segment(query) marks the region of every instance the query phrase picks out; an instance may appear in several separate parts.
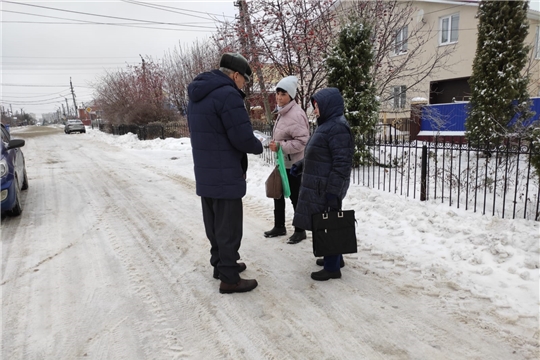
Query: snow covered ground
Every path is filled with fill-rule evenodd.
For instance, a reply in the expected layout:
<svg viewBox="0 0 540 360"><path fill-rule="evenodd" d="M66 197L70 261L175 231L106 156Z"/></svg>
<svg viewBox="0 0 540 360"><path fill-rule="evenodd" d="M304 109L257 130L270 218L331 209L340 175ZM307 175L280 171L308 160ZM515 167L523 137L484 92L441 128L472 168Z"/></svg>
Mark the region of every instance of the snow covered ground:
<svg viewBox="0 0 540 360"><path fill-rule="evenodd" d="M240 252L249 269L241 276L258 279L259 287L247 294L220 295L209 264L209 245L203 230L200 201L196 195L189 138L140 141L133 135L116 136L89 129L87 134L65 135L59 127L29 127L12 130L13 136L26 139L25 153L30 185L22 200L25 208L20 218L3 218L1 226L2 254L2 359L286 359L539 359L539 295L540 223L531 221L502 219L434 203L420 201L352 184L343 208L356 210L359 253L346 256L342 279L319 283L309 279L310 272L318 270L311 250L311 238L296 245L286 245L286 237L267 239L261 234L273 226L273 202L264 195L264 181L272 168L257 156L249 156L248 193L244 199L244 238ZM291 234L292 205L287 204L288 229Z"/></svg>

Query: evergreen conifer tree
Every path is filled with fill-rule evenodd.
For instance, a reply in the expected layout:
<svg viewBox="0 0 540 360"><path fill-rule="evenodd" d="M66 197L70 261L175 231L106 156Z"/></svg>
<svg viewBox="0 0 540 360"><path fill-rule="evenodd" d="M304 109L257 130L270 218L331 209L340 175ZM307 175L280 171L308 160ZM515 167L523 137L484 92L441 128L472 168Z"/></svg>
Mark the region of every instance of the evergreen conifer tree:
<svg viewBox="0 0 540 360"><path fill-rule="evenodd" d="M362 140L363 136L373 134L378 120L378 104L375 87L371 73L374 60L373 55L371 28L360 22L353 20L348 24L340 30L338 42L326 60L328 75L327 81L329 86L338 88L344 98L345 106L345 116L349 122L355 138L356 147L355 164L364 163L370 159L369 153Z"/></svg>
<svg viewBox="0 0 540 360"><path fill-rule="evenodd" d="M523 0L513 1L493 1L482 0L479 5L478 16L479 21L478 28L477 48L473 64L473 71L469 82L472 92L468 110L469 114L466 122L467 138L474 144L484 144L488 142L499 141L506 134L511 131L519 131L523 122L532 116L530 109L530 101L527 91L528 78L523 75L523 70L526 66L528 49L524 42L528 32L527 19L528 2Z"/></svg>

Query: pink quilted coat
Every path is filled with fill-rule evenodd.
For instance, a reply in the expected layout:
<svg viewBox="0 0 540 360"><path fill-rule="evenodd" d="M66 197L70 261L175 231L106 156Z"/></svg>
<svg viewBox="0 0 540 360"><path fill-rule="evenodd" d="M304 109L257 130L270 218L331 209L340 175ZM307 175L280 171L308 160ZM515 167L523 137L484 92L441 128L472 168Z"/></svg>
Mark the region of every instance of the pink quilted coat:
<svg viewBox="0 0 540 360"><path fill-rule="evenodd" d="M309 138L309 123L306 114L299 104L293 100L277 112L278 116L274 125L273 132L273 140L279 142L281 148L284 154L285 166L288 170L296 162L303 159L305 147Z"/></svg>

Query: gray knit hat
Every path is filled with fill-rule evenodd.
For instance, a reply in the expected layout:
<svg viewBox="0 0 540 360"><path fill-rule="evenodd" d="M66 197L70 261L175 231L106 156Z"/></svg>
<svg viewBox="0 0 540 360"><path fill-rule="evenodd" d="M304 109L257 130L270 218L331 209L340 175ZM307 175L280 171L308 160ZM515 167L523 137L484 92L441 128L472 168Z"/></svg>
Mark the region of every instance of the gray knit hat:
<svg viewBox="0 0 540 360"><path fill-rule="evenodd" d="M281 81L277 83L276 88L276 92L278 88L279 89L282 89L286 91L293 100L296 96L296 88L298 85L298 78L295 76L288 76L281 79Z"/></svg>
<svg viewBox="0 0 540 360"><path fill-rule="evenodd" d="M249 65L247 60L241 54L237 53L224 53L221 58L219 66L229 69L233 71L238 72L243 75L248 83L251 79L252 71Z"/></svg>

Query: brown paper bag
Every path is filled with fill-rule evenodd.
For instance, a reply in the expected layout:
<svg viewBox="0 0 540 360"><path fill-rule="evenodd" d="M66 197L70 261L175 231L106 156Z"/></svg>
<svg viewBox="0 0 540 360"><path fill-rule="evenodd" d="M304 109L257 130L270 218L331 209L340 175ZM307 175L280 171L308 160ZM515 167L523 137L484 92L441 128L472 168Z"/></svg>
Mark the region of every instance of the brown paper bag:
<svg viewBox="0 0 540 360"><path fill-rule="evenodd" d="M278 166L276 166L271 173L265 183L266 191L266 196L269 198L277 199L281 198L282 194L282 182Z"/></svg>

